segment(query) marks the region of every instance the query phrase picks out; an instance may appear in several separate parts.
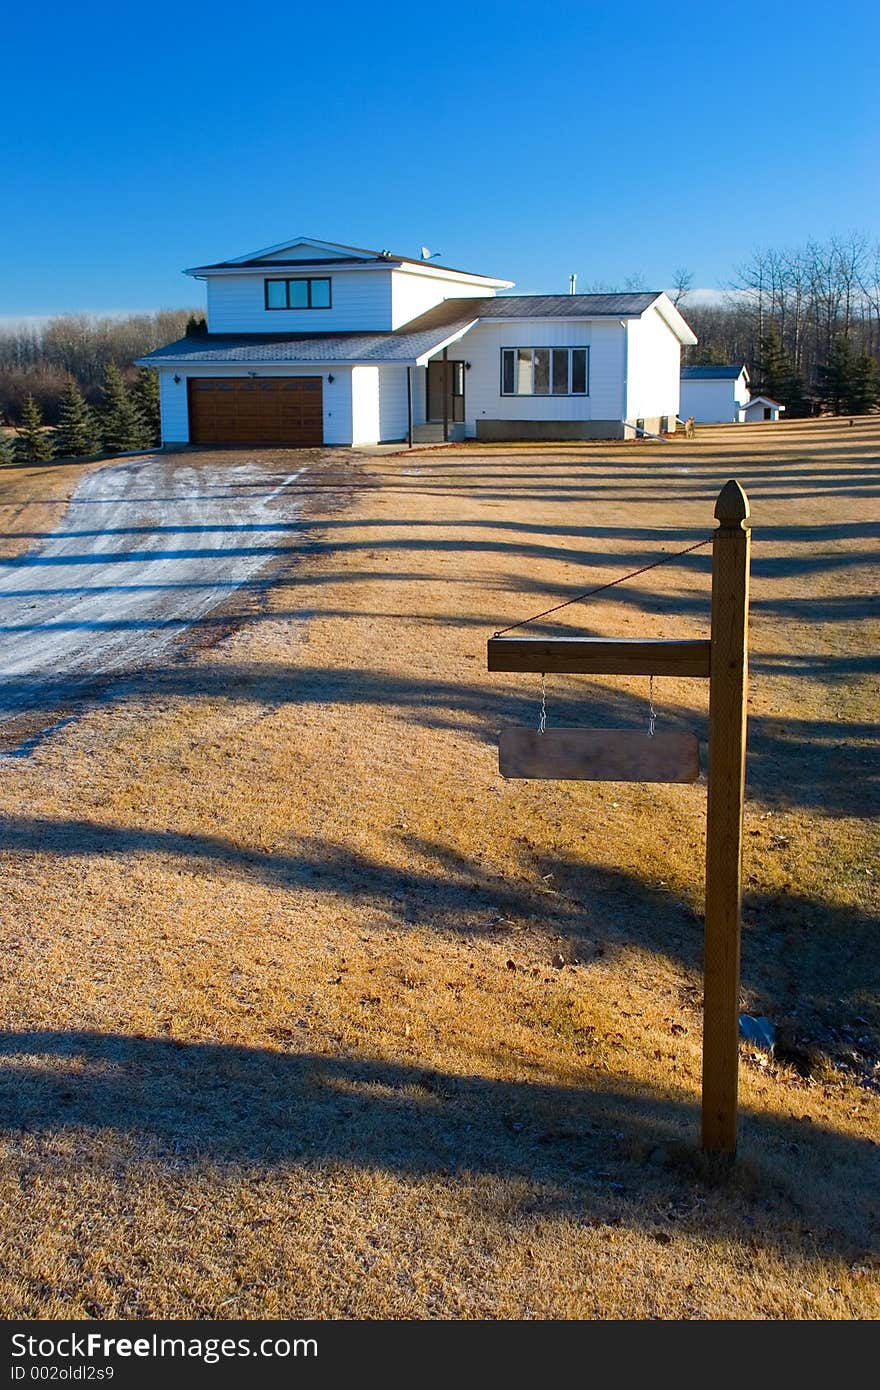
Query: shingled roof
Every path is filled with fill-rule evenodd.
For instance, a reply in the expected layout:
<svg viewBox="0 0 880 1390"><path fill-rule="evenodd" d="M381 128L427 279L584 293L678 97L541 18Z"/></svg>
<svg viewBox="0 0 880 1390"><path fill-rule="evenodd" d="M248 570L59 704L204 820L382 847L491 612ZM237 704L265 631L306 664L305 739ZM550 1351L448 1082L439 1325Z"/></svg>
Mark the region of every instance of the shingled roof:
<svg viewBox="0 0 880 1390"><path fill-rule="evenodd" d="M505 295L493 297L484 308L481 316L489 318L544 317L588 318L601 317L637 317L644 312L659 298L659 292L607 293L564 295Z"/></svg>
<svg viewBox="0 0 880 1390"><path fill-rule="evenodd" d="M345 332L210 334L184 338L157 349L138 360L141 364L156 366L176 364L321 363L410 364L458 336L478 319L637 317L659 297L654 293L585 295L468 297L447 299L395 331L373 332Z"/></svg>
<svg viewBox="0 0 880 1390"><path fill-rule="evenodd" d="M411 363L462 332L476 319L485 300L464 298L444 301L397 331L377 332L325 332L277 334L205 334L198 337L187 337L157 349L139 360L141 364L158 366L174 363L200 364L295 363Z"/></svg>

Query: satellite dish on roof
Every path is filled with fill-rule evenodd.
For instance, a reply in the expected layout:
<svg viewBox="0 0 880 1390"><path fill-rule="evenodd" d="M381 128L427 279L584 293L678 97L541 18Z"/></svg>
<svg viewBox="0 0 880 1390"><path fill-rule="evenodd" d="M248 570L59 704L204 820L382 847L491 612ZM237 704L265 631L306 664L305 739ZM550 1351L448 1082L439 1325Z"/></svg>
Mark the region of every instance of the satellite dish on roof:
<svg viewBox="0 0 880 1390"><path fill-rule="evenodd" d="M437 252L430 252L429 248L423 245L421 248L421 260L426 261L439 257L441 253Z"/></svg>

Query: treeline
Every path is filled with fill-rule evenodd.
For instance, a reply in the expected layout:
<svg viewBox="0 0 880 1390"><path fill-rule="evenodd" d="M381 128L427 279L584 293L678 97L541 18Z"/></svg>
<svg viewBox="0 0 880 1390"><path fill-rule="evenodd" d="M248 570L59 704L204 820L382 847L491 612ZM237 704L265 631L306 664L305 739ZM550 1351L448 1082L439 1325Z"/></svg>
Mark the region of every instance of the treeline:
<svg viewBox="0 0 880 1390"><path fill-rule="evenodd" d="M158 377L156 371L134 367L134 360L169 340L205 331L204 319L192 310L166 310L155 313L122 317L62 316L40 325L23 324L0 330L0 426L11 428L11 433L0 430L0 463L33 462L131 451L157 446L161 443Z"/></svg>
<svg viewBox="0 0 880 1390"><path fill-rule="evenodd" d="M86 315L64 315L40 324L21 324L0 329L0 424L20 425L28 396L33 398L48 425L57 423L63 392L71 379L76 383L89 406L100 407L107 366L116 366L129 384L135 380L134 360L159 346L203 327L204 321L196 311L184 309L117 317L98 317Z"/></svg>
<svg viewBox="0 0 880 1390"><path fill-rule="evenodd" d="M824 412L856 414L870 412L878 405L878 360L880 356L880 243L858 234L783 250L769 249L755 252L741 268L721 303L708 305L691 302L687 272L678 272L675 299L700 341L697 347L685 351L684 360L692 364L746 363L750 372L752 394L762 392L786 405L788 417Z"/></svg>
<svg viewBox="0 0 880 1390"><path fill-rule="evenodd" d="M47 429L40 405L33 395L27 395L13 433L0 433L0 464L49 462L53 459L83 458L104 453L119 453L154 447L161 443L158 374L151 369L139 368L133 382L127 384L119 368L111 363L106 367L96 406L89 405L73 376L68 378L61 392L54 425Z"/></svg>

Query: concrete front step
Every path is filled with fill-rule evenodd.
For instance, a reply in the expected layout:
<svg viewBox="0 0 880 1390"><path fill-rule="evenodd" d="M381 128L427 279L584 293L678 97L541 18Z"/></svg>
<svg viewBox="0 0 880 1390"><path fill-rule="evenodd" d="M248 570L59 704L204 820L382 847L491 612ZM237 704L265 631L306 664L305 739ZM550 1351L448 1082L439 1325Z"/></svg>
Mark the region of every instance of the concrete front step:
<svg viewBox="0 0 880 1390"><path fill-rule="evenodd" d="M417 425L413 427L413 443L443 443L443 423L432 423ZM453 443L465 439L465 426L461 423L449 423L448 428L448 440Z"/></svg>

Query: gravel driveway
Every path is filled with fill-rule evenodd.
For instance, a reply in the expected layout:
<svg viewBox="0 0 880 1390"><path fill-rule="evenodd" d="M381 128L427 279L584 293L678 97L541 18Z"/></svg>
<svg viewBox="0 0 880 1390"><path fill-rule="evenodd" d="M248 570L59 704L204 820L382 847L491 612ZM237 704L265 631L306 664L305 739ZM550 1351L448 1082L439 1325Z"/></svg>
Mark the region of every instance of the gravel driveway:
<svg viewBox="0 0 880 1390"><path fill-rule="evenodd" d="M89 474L76 490L61 525L36 548L13 559L0 560L0 720L39 705L90 678L140 669L165 659L176 638L258 572L292 541L298 515L297 482L305 467L286 475L256 461L199 463L174 455L134 459Z"/></svg>

